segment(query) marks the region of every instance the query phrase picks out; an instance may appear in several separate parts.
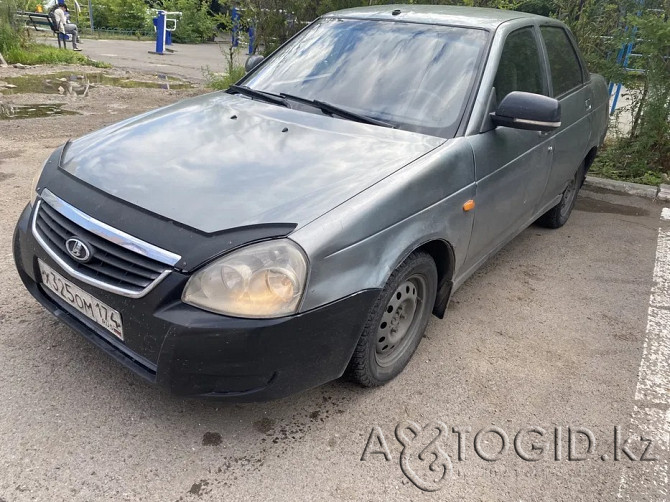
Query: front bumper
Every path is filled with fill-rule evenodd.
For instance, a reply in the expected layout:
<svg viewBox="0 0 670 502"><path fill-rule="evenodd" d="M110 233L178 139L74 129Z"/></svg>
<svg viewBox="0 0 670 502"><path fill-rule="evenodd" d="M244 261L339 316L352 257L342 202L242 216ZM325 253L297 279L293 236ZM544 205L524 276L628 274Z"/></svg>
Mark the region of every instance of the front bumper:
<svg viewBox="0 0 670 502"><path fill-rule="evenodd" d="M278 319L247 319L233 318L207 312L185 304L179 298L189 276L176 270L171 273L148 294L140 299L125 298L77 281L56 264L35 240L30 229L31 207L27 206L21 215L14 234L13 251L18 272L28 291L50 312L102 350L147 380L166 387L176 394L226 397L241 401L275 399L317 386L341 376L347 365L373 302L380 290L366 290L311 311ZM120 312L123 320L125 341L120 340L63 302L40 283L37 261L38 257L82 289Z"/></svg>

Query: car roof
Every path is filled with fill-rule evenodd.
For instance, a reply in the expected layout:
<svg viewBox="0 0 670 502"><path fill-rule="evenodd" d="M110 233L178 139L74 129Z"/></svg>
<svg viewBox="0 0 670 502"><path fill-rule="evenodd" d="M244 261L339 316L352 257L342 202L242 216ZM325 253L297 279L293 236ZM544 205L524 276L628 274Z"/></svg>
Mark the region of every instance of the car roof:
<svg viewBox="0 0 670 502"><path fill-rule="evenodd" d="M398 4L394 5L381 5L340 10L326 14L324 17L388 20L400 22L411 22L459 26L478 27L493 30L503 23L517 19L536 19L549 20L545 17L527 13L508 10L444 5L425 5ZM400 10L399 14L393 15L392 11Z"/></svg>

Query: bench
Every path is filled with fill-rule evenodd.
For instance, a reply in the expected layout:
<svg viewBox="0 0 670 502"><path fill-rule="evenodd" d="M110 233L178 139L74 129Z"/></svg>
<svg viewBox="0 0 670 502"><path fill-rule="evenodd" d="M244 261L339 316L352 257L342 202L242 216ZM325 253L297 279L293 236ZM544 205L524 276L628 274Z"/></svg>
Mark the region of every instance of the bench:
<svg viewBox="0 0 670 502"><path fill-rule="evenodd" d="M67 48L66 44L71 38L69 35L59 32L56 25L52 21L48 14L44 13L17 11L17 17L24 19L26 23L26 26L31 26L37 31L50 31L55 34L58 40L58 45L60 49L62 44L62 48Z"/></svg>

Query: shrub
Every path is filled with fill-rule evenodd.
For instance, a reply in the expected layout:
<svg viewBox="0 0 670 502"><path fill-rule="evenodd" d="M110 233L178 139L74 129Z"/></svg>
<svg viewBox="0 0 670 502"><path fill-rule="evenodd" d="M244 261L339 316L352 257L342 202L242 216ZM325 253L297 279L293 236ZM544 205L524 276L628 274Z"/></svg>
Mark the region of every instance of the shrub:
<svg viewBox="0 0 670 502"><path fill-rule="evenodd" d="M177 28L172 35L173 40L177 42L186 43L203 42L213 40L216 28L219 19L211 13L209 7L209 1L201 0L163 0L161 8L170 11L177 11L182 12L182 16L177 24Z"/></svg>
<svg viewBox="0 0 670 502"><path fill-rule="evenodd" d="M19 48L22 42L22 41L18 33L11 26L8 22L4 22L0 18L0 53L6 56L6 55L10 50L14 50Z"/></svg>
<svg viewBox="0 0 670 502"><path fill-rule="evenodd" d="M233 70L223 74L212 73L208 67L205 73L207 82L207 86L215 90L225 90L238 81L245 75L245 69L241 66L236 66Z"/></svg>
<svg viewBox="0 0 670 502"><path fill-rule="evenodd" d="M644 183L657 184L661 181L668 181L670 173L670 23L661 10L639 16L629 16L627 22L629 26L637 26L638 30L635 37L635 50L640 56L635 58L634 67L643 71L641 74L623 79L633 97L631 109L628 111L631 124L630 131L609 144L593 166L593 172L604 176Z"/></svg>
<svg viewBox="0 0 670 502"><path fill-rule="evenodd" d="M244 66L236 64L236 57L238 50L230 47L226 56L227 62L227 73L222 74L212 72L209 68L205 69L205 75L207 82L207 86L216 90L226 90L233 84L240 80L246 74Z"/></svg>
<svg viewBox="0 0 670 502"><path fill-rule="evenodd" d="M151 12L143 0L96 0L93 6L93 14L94 24L96 28L109 29L116 29L131 32L143 32L152 29L151 17Z"/></svg>

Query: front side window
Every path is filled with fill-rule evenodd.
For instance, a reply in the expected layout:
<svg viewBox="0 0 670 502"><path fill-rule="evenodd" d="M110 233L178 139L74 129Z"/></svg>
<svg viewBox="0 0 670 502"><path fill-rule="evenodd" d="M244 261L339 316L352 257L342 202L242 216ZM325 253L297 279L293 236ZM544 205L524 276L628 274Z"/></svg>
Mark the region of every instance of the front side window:
<svg viewBox="0 0 670 502"><path fill-rule="evenodd" d="M443 137L452 137L456 132L476 78L489 35L484 30L434 25L350 19L324 18L317 22L290 42L241 83L253 89L277 94L284 93L310 100L323 101L362 115L394 124L403 129Z"/></svg>
<svg viewBox="0 0 670 502"><path fill-rule="evenodd" d="M583 83L583 74L578 58L565 30L559 27L542 26L541 29L542 36L545 43L550 69L553 88L554 96L558 97L579 86Z"/></svg>
<svg viewBox="0 0 670 502"><path fill-rule="evenodd" d="M544 73L541 62L536 38L533 29L529 27L518 30L508 35L504 45L494 83L498 104L508 94L513 91L520 91L539 94L544 94Z"/></svg>

